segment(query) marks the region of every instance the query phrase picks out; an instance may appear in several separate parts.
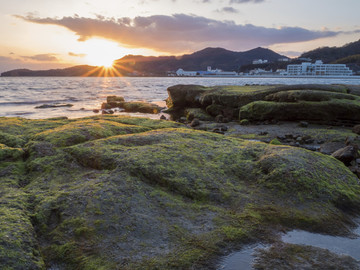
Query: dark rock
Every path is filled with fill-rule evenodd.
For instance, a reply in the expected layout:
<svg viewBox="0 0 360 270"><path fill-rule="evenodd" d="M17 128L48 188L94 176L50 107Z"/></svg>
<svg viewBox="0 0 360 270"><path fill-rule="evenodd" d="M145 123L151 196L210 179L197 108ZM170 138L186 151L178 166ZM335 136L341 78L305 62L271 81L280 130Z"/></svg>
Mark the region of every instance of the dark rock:
<svg viewBox="0 0 360 270"><path fill-rule="evenodd" d="M215 117L222 114L224 107L220 105L214 104L212 104L206 107L206 112L210 115Z"/></svg>
<svg viewBox="0 0 360 270"><path fill-rule="evenodd" d="M101 108L102 110L111 109L112 108L110 104L106 103L102 103Z"/></svg>
<svg viewBox="0 0 360 270"><path fill-rule="evenodd" d="M346 137L345 144L347 145L351 145L355 144L355 138L353 137Z"/></svg>
<svg viewBox="0 0 360 270"><path fill-rule="evenodd" d="M222 131L227 131L228 129L228 127L224 125L219 126L216 128L218 128Z"/></svg>
<svg viewBox="0 0 360 270"><path fill-rule="evenodd" d="M94 109L93 112L95 113L99 113L99 110L98 109Z"/></svg>
<svg viewBox="0 0 360 270"><path fill-rule="evenodd" d="M250 124L249 120L245 119L241 119L243 120L240 120L239 124L241 125L245 125L243 126L248 125Z"/></svg>
<svg viewBox="0 0 360 270"><path fill-rule="evenodd" d="M106 109L108 110L102 110L102 114L114 114L114 111L110 109Z"/></svg>
<svg viewBox="0 0 360 270"><path fill-rule="evenodd" d="M301 121L299 124L299 127L308 127L309 123L305 121Z"/></svg>
<svg viewBox="0 0 360 270"><path fill-rule="evenodd" d="M255 101L240 108L239 117L241 119L245 118L256 121L264 121L274 119L282 121L297 121L301 120L310 121L316 121L321 123L348 122L360 122L360 98L350 95L342 93L335 93L324 91L318 91L311 90L299 92L296 93L304 98L295 102L290 102L279 100L264 101L262 100ZM295 91L290 91L288 92L281 92L282 95L293 95ZM313 95L321 96L319 101L312 100ZM347 102L343 102L345 98Z"/></svg>
<svg viewBox="0 0 360 270"><path fill-rule="evenodd" d="M231 120L233 119L234 115L234 109L230 108L224 108L222 111L223 116L228 119Z"/></svg>
<svg viewBox="0 0 360 270"><path fill-rule="evenodd" d="M112 103L116 102L115 103L119 102L123 102L126 100L121 96L107 96L107 103Z"/></svg>
<svg viewBox="0 0 360 270"><path fill-rule="evenodd" d="M180 117L178 121L178 122L182 123L186 123L187 121L186 117Z"/></svg>
<svg viewBox="0 0 360 270"><path fill-rule="evenodd" d="M162 120L167 120L167 118L163 115L161 115L160 118Z"/></svg>
<svg viewBox="0 0 360 270"><path fill-rule="evenodd" d="M212 121L215 119L204 110L200 108L186 108L184 111L184 113L188 121L192 121L195 117L196 118L202 121Z"/></svg>
<svg viewBox="0 0 360 270"><path fill-rule="evenodd" d="M320 145L319 151L324 154L330 155L336 151L346 146L345 145L343 142L327 142Z"/></svg>
<svg viewBox="0 0 360 270"><path fill-rule="evenodd" d="M296 269L301 270L310 269L331 269L354 270L359 270L360 268L357 260L347 255L333 253L327 249L306 245L298 245L280 242L277 242L269 248L257 249L254 254L256 258L254 264L253 269L271 270L276 269L280 270L289 269Z"/></svg>
<svg viewBox="0 0 360 270"><path fill-rule="evenodd" d="M223 123L228 123L229 121L230 120L226 117L223 118Z"/></svg>
<svg viewBox="0 0 360 270"><path fill-rule="evenodd" d="M123 109L124 107L125 112L137 112L144 113L155 114L160 113L160 112L162 108L155 104L144 102L124 102L122 105Z"/></svg>
<svg viewBox="0 0 360 270"><path fill-rule="evenodd" d="M194 118L190 124L191 127L195 127L200 125L200 123L199 119L195 118L195 120Z"/></svg>
<svg viewBox="0 0 360 270"><path fill-rule="evenodd" d="M214 128L212 131L212 132L224 135L226 133L220 129L222 128Z"/></svg>
<svg viewBox="0 0 360 270"><path fill-rule="evenodd" d="M268 135L268 132L266 131L262 131L264 132L261 132L257 135L263 136Z"/></svg>
<svg viewBox="0 0 360 270"><path fill-rule="evenodd" d="M352 132L356 133L356 134L360 135L360 125L355 125L352 130Z"/></svg>
<svg viewBox="0 0 360 270"><path fill-rule="evenodd" d="M44 104L42 105L34 107L37 109L51 108L66 107L71 107L75 105L72 104Z"/></svg>
<svg viewBox="0 0 360 270"><path fill-rule="evenodd" d="M359 150L357 146L353 146L349 145L336 151L332 154L332 156L341 161L346 165L349 166L351 162L351 161L355 160L359 157L358 150Z"/></svg>
<svg viewBox="0 0 360 270"><path fill-rule="evenodd" d="M125 103L127 102L109 102L107 103L110 107L111 108L123 108Z"/></svg>
<svg viewBox="0 0 360 270"><path fill-rule="evenodd" d="M199 107L200 105L200 97L204 92L209 91L209 88L203 86L197 85L177 85L170 87L167 89L169 97L166 101L167 107L170 108L176 108L195 107Z"/></svg>
<svg viewBox="0 0 360 270"><path fill-rule="evenodd" d="M224 116L220 114L221 115L217 115L215 118L215 122L219 123L223 123L224 117Z"/></svg>

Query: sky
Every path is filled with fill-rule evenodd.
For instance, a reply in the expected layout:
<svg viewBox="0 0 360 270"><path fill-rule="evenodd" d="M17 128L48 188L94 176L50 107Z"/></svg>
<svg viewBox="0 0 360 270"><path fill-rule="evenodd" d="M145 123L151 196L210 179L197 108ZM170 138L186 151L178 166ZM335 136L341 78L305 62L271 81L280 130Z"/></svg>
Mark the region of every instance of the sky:
<svg viewBox="0 0 360 270"><path fill-rule="evenodd" d="M299 56L303 52L325 46L340 46L360 39L359 0L178 0L28 0L0 0L0 72L18 68L43 69L68 67L81 64L96 65L110 65L112 61L128 54L139 55L179 55L188 54L209 47L220 47L234 51L244 51L259 47L268 48L286 56L293 57Z"/></svg>

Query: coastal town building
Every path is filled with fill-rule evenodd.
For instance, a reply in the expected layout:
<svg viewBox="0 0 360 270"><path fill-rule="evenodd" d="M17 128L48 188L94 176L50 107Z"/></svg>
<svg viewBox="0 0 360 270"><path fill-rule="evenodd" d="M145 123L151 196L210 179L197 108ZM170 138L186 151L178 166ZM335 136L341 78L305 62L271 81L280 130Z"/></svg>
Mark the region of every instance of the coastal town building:
<svg viewBox="0 0 360 270"><path fill-rule="evenodd" d="M278 62L288 62L291 60L288 58L280 58L279 57Z"/></svg>
<svg viewBox="0 0 360 270"><path fill-rule="evenodd" d="M272 70L267 70L269 71L259 68L257 68L249 71L249 75L268 75L272 74Z"/></svg>
<svg viewBox="0 0 360 270"><path fill-rule="evenodd" d="M198 72L196 71L186 71L181 68L180 68L176 71L176 75L179 76L196 76Z"/></svg>
<svg viewBox="0 0 360 270"><path fill-rule="evenodd" d="M234 71L223 71L220 69L212 69L211 66L208 66L206 71L186 71L181 68L180 68L175 72L176 76L185 76L189 77L198 76L238 76L238 73Z"/></svg>
<svg viewBox="0 0 360 270"><path fill-rule="evenodd" d="M268 63L268 60L258 59L256 60L254 60L251 62L255 65L259 64L263 64Z"/></svg>
<svg viewBox="0 0 360 270"><path fill-rule="evenodd" d="M325 64L320 60L318 60L314 62L316 63L304 62L301 64L297 64L288 65L287 68L287 75L290 76L349 76L353 75L353 72L344 64Z"/></svg>

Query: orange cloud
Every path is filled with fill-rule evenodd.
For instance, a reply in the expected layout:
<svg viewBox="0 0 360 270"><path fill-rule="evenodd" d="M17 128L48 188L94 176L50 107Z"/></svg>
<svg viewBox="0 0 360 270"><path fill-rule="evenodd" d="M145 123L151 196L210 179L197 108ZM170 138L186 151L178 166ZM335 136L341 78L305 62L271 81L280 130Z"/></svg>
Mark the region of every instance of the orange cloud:
<svg viewBox="0 0 360 270"><path fill-rule="evenodd" d="M36 54L38 55L28 56L20 56L24 59L32 60L36 61L45 62L58 62L59 60L55 55L57 54Z"/></svg>
<svg viewBox="0 0 360 270"><path fill-rule="evenodd" d="M211 46L219 46L235 50L245 50L260 46L269 46L274 44L283 43L301 42L313 40L321 38L335 36L343 32L340 31L314 31L298 27L283 27L280 29L257 26L250 24L241 25L231 21L221 21L193 15L175 14L171 16L161 15L156 15L147 17L139 16L132 19L127 17L119 18L106 18L102 16L97 16L97 18L88 18L76 16L59 18L39 18L32 15L16 17L32 23L57 25L67 28L79 36L79 41L84 41L93 37L99 37L115 41L124 46L140 48L148 48L162 52L175 53L181 53L187 51L192 51Z"/></svg>

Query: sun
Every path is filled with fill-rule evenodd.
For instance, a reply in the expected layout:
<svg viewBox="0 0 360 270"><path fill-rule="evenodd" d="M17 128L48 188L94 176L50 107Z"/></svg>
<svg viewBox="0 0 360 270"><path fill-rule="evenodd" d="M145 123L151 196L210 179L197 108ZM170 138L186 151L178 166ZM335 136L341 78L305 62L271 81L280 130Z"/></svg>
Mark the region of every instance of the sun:
<svg viewBox="0 0 360 270"><path fill-rule="evenodd" d="M93 65L100 66L105 68L109 68L113 67L114 60L112 57L111 59L106 57L101 57L99 54L99 57L94 57L94 59L92 61Z"/></svg>
<svg viewBox="0 0 360 270"><path fill-rule="evenodd" d="M86 55L85 60L89 65L100 66L107 68L112 67L114 61L122 56L121 48L117 44L109 41L98 39L87 40L83 46L83 50Z"/></svg>

